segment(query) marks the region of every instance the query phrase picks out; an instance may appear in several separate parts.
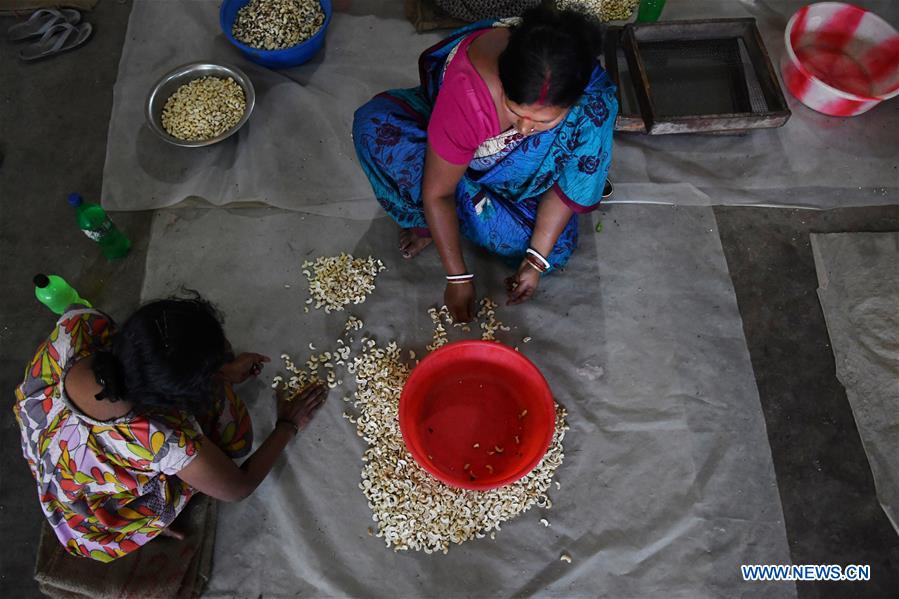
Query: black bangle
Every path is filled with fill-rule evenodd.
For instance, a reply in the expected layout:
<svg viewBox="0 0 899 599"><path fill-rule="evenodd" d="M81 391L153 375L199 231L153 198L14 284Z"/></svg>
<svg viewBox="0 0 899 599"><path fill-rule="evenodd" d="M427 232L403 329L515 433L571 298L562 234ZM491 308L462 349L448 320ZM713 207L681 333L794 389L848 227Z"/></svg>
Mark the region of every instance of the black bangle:
<svg viewBox="0 0 899 599"><path fill-rule="evenodd" d="M285 419L278 419L276 422L276 428L278 424L286 424L292 427L294 431L294 437L299 431L299 426L291 420Z"/></svg>

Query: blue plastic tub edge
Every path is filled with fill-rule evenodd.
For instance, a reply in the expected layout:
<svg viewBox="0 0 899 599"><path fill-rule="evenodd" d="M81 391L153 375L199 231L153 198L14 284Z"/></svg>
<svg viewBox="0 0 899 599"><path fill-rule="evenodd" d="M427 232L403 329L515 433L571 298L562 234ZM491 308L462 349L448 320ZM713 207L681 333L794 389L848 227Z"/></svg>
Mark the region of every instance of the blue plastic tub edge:
<svg viewBox="0 0 899 599"><path fill-rule="evenodd" d="M320 30L311 38L293 47L281 50L263 50L250 47L236 40L231 33L239 9L248 4L250 0L223 0L220 10L220 26L227 39L250 60L265 67L277 69L298 66L307 62L319 52L324 44L327 29L332 17L332 9L331 0L320 0L320 4L325 15L325 20Z"/></svg>

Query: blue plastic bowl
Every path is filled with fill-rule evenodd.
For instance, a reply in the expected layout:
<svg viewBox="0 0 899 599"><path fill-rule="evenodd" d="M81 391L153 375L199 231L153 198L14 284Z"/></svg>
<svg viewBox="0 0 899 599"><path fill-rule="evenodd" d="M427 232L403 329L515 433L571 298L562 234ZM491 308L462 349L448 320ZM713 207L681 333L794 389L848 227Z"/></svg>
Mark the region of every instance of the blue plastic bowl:
<svg viewBox="0 0 899 599"><path fill-rule="evenodd" d="M332 15L332 9L331 0L320 0L320 4L325 14L325 20L320 30L311 38L292 47L279 50L263 50L248 46L235 39L231 32L239 10L251 0L224 0L221 5L220 12L220 26L227 39L235 46L250 60L265 67L277 69L298 66L310 60L324 45L326 31L329 25Z"/></svg>

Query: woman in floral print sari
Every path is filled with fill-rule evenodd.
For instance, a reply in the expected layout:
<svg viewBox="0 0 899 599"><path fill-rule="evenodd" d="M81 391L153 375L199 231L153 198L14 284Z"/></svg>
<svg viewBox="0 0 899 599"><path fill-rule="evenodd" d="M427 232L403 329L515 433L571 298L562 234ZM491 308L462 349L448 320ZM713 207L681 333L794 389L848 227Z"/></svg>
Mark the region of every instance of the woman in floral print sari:
<svg viewBox="0 0 899 599"><path fill-rule="evenodd" d="M421 55L419 88L392 90L376 96L356 112L353 133L357 155L378 200L400 227L400 248L405 258L412 258L434 240L446 272L445 303L457 321L471 320L475 298L474 275L468 271L460 245L460 235L518 265L516 274L507 280L511 305L527 300L536 292L542 274L565 265L577 245L577 214L592 211L611 190L606 178L611 161L612 131L617 112L616 88L596 60L601 35L579 13L541 8L529 10L516 22L483 22L464 28Z"/></svg>
<svg viewBox="0 0 899 599"><path fill-rule="evenodd" d="M252 422L244 404L231 387L258 373L267 356L246 353L234 358L214 308L199 298L155 301L142 307L117 331L109 316L95 310L75 306L63 315L27 367L24 381L16 390L14 412L21 429L23 452L35 479L42 508L60 542L71 554L107 562L128 554L160 534L179 535L168 528L197 491L224 501L236 501L251 493L267 475L281 451L324 402L328 389L313 387L292 402L279 397L278 421L270 435L240 467L231 460L248 455L252 446Z"/></svg>

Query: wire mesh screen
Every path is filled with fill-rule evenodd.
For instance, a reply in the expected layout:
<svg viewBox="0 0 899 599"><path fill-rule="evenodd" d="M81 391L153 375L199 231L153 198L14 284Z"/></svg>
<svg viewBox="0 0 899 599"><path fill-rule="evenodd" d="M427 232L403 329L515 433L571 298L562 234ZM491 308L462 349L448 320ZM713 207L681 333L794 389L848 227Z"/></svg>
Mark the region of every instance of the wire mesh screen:
<svg viewBox="0 0 899 599"><path fill-rule="evenodd" d="M761 86L758 75L750 59L749 54L743 39L738 37L740 56L744 69L750 102L751 108L753 113L758 113L767 112L772 109L768 104Z"/></svg>
<svg viewBox="0 0 899 599"><path fill-rule="evenodd" d="M742 38L735 38L658 41L639 41L638 46L647 74L652 99L656 114L669 117L764 112L769 109Z"/></svg>
<svg viewBox="0 0 899 599"><path fill-rule="evenodd" d="M618 69L620 101L620 113L627 115L638 115L640 111L639 106L634 87L634 83L630 73L624 49L619 47L616 54Z"/></svg>

